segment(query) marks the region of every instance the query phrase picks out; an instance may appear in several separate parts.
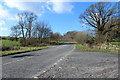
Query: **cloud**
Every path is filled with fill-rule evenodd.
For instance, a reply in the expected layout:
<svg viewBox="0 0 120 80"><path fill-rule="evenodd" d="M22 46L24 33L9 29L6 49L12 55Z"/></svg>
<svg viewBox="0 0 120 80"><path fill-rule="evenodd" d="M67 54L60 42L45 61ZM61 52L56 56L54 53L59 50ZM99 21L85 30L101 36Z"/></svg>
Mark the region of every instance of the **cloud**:
<svg viewBox="0 0 120 80"><path fill-rule="evenodd" d="M63 13L68 12L72 12L73 6L72 5L68 3L58 2L53 2L53 8L52 6L53 11L55 11L57 13Z"/></svg>
<svg viewBox="0 0 120 80"><path fill-rule="evenodd" d="M9 31L8 28L4 27L0 27L0 30L3 31Z"/></svg>
<svg viewBox="0 0 120 80"><path fill-rule="evenodd" d="M17 16L12 14L10 14L9 10L4 7L4 6L0 4L0 19L3 20L1 19L13 20L17 20ZM12 15L12 16L11 17L11 15Z"/></svg>
<svg viewBox="0 0 120 80"><path fill-rule="evenodd" d="M86 26L86 23L83 23L82 26Z"/></svg>
<svg viewBox="0 0 120 80"><path fill-rule="evenodd" d="M21 11L29 11L34 13L39 16L41 16L44 12L44 11L43 7L44 3L30 2L24 2L20 1L19 3L19 0L15 1L16 0L10 1L12 0L4 0L5 5L9 7L10 8L15 8ZM18 2L17 3L17 1L18 1Z"/></svg>
<svg viewBox="0 0 120 80"><path fill-rule="evenodd" d="M6 27L4 27L6 23L4 22L6 21L0 20L0 31L8 31L10 30Z"/></svg>
<svg viewBox="0 0 120 80"><path fill-rule="evenodd" d="M0 20L0 30L3 31L7 31L9 29L5 27L4 27L6 23L4 22L6 21Z"/></svg>
<svg viewBox="0 0 120 80"><path fill-rule="evenodd" d="M26 2L19 0L15 1L17 0L11 0L13 1L9 0L4 0L4 1L7 6L11 8L15 8L21 11L30 11L35 13L40 16L47 10L54 12L59 13L71 12L74 7L73 5L68 2L64 2L64 0L60 0L60 3L59 0L55 1L57 0L47 0L47 2Z"/></svg>
<svg viewBox="0 0 120 80"><path fill-rule="evenodd" d="M23 8L22 3L23 2L15 2L15 0L10 1L12 0L4 0L5 3L8 7L13 8L22 9Z"/></svg>
<svg viewBox="0 0 120 80"><path fill-rule="evenodd" d="M1 19L9 16L9 12L4 8L3 7L0 3L0 17Z"/></svg>
<svg viewBox="0 0 120 80"><path fill-rule="evenodd" d="M1 19L0 24L1 25L5 25L5 21L2 21Z"/></svg>
<svg viewBox="0 0 120 80"><path fill-rule="evenodd" d="M72 12L72 8L73 10L74 6L68 2L64 2L64 0L56 0L58 1L54 0L50 0L46 3L49 3L47 4L52 6L48 8L51 9L49 10L56 12L57 13L61 13Z"/></svg>
<svg viewBox="0 0 120 80"><path fill-rule="evenodd" d="M11 20L18 21L19 19L16 13L15 15L11 16L9 16L9 20Z"/></svg>

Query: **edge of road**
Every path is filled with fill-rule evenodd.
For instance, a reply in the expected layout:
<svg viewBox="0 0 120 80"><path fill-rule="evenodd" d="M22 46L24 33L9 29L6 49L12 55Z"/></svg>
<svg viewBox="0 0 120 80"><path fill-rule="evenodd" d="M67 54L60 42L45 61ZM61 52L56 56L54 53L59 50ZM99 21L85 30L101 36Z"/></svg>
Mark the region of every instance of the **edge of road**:
<svg viewBox="0 0 120 80"><path fill-rule="evenodd" d="M39 78L37 77L43 74L53 68L55 67L53 66L55 66L65 59L69 54L70 56L70 52L71 54L75 49L75 45L73 45L73 49L71 51L67 52L65 56L62 57L55 62L53 64L46 67L41 71L31 77L32 78Z"/></svg>

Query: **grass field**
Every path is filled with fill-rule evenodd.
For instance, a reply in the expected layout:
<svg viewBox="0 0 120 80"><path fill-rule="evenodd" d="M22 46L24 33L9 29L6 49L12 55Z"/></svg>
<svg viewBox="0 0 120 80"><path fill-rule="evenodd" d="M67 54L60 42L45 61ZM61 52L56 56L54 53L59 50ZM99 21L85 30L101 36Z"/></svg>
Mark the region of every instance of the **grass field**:
<svg viewBox="0 0 120 80"><path fill-rule="evenodd" d="M0 43L1 41L0 48L1 46L3 51L0 53L0 56L2 56L14 54L18 53L27 52L38 50L45 49L49 47L22 47L20 43L16 41L6 40L0 40Z"/></svg>
<svg viewBox="0 0 120 80"><path fill-rule="evenodd" d="M91 51L100 52L111 53L120 54L120 50L116 50L104 49L92 49L84 46L80 44L76 44L76 49L78 49L86 51Z"/></svg>
<svg viewBox="0 0 120 80"><path fill-rule="evenodd" d="M21 44L19 42L8 40L0 40L1 44L0 43L0 47L2 47L2 51L10 50L19 49L20 49Z"/></svg>
<svg viewBox="0 0 120 80"><path fill-rule="evenodd" d="M20 46L21 44L19 42L15 41L5 40L0 40L1 41L2 41L2 47L7 46L7 47Z"/></svg>
<svg viewBox="0 0 120 80"><path fill-rule="evenodd" d="M47 49L49 47L21 47L21 49L20 50L16 50L6 51L2 51L4 52L0 53L0 56L4 56L9 55L20 53L33 51L44 49Z"/></svg>

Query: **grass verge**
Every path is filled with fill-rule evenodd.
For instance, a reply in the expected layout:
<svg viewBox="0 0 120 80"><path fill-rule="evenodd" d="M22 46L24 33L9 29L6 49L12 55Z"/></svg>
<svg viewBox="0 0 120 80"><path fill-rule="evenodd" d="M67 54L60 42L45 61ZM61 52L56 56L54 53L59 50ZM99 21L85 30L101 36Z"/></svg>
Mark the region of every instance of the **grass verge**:
<svg viewBox="0 0 120 80"><path fill-rule="evenodd" d="M14 54L26 52L37 51L35 50L47 49L49 47L22 47L21 50L18 50L6 51L0 53L0 56L5 56Z"/></svg>
<svg viewBox="0 0 120 80"><path fill-rule="evenodd" d="M108 42L107 44L115 45L120 47L120 42Z"/></svg>
<svg viewBox="0 0 120 80"><path fill-rule="evenodd" d="M120 54L120 50L116 50L104 49L92 49L84 46L80 44L76 44L76 49L79 49L85 51L91 51L98 52L111 53Z"/></svg>

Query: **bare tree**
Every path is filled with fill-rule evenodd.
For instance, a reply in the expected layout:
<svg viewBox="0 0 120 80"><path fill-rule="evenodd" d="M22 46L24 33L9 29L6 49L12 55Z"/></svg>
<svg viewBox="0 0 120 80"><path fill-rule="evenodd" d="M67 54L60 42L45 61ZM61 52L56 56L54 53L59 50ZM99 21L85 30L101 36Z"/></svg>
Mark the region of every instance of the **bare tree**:
<svg viewBox="0 0 120 80"><path fill-rule="evenodd" d="M116 6L115 6L108 2L99 2L97 3L92 5L87 9L86 10L83 14L81 14L79 18L81 19L81 22L83 22L92 27L96 29L97 31L98 36L103 36L110 30L105 29L107 24L108 24L109 21L115 18L116 18L116 12L117 14L116 9L117 9ZM111 28L115 26L117 25L114 24L109 25L110 29Z"/></svg>
<svg viewBox="0 0 120 80"><path fill-rule="evenodd" d="M66 35L63 35L62 40L63 41L70 42L74 40L70 37Z"/></svg>
<svg viewBox="0 0 120 80"><path fill-rule="evenodd" d="M73 40L75 36L75 33L76 35L77 31L68 31L65 35L69 37Z"/></svg>
<svg viewBox="0 0 120 80"><path fill-rule="evenodd" d="M91 31L90 33L87 29L86 31L77 32L74 37L75 41L82 44L87 44L85 43L89 44L92 44L93 35L91 33Z"/></svg>
<svg viewBox="0 0 120 80"><path fill-rule="evenodd" d="M22 34L23 38L26 39L24 38L29 37L30 39L31 35L31 32L33 24L33 23L36 19L37 17L34 13L30 12L22 12L24 13L19 13L18 16L19 20L19 24Z"/></svg>
<svg viewBox="0 0 120 80"><path fill-rule="evenodd" d="M27 24L26 28L28 33L28 37L31 38L31 34L32 32L31 31L33 26L33 22L37 19L37 17L34 13L30 12L26 12L24 13L27 17L26 16L27 20Z"/></svg>
<svg viewBox="0 0 120 80"><path fill-rule="evenodd" d="M19 20L18 24L20 28L23 39L25 40L25 29L24 31L25 28L26 22L26 18L27 16L23 14L25 13L19 13L18 16Z"/></svg>
<svg viewBox="0 0 120 80"><path fill-rule="evenodd" d="M49 38L51 35L52 30L51 29L48 23L42 22L36 22L36 24L34 28L33 29L33 36L37 38L39 38L40 42L42 39L43 38Z"/></svg>
<svg viewBox="0 0 120 80"><path fill-rule="evenodd" d="M120 29L119 22L120 24L120 19L116 19L118 18L114 19L113 19L107 23L106 27L104 31L106 33L105 37L106 35L106 40L109 41L120 41ZM116 25L114 27L110 28L111 26L109 25Z"/></svg>
<svg viewBox="0 0 120 80"><path fill-rule="evenodd" d="M51 39L54 41L59 42L60 41L62 36L61 35L60 33L54 33L51 35Z"/></svg>
<svg viewBox="0 0 120 80"><path fill-rule="evenodd" d="M20 27L18 25L16 26L11 27L11 32L12 30L11 36L15 37L15 38L17 42L17 38L21 35Z"/></svg>

